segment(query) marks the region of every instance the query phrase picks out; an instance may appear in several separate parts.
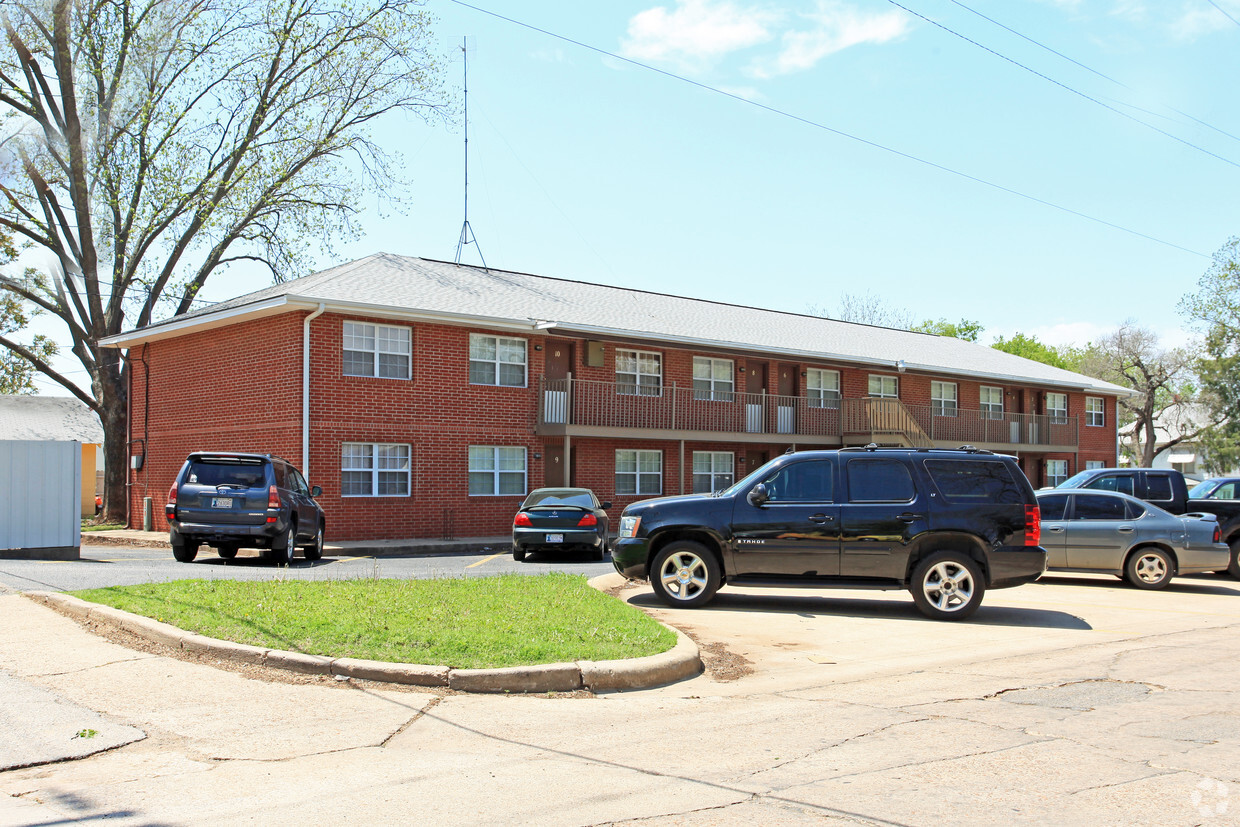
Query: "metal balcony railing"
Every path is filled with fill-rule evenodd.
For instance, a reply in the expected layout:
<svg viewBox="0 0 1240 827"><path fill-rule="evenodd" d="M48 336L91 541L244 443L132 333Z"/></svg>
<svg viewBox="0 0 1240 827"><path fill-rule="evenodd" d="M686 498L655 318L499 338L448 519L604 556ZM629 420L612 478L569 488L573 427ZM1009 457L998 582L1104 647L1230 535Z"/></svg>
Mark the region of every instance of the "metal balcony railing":
<svg viewBox="0 0 1240 827"><path fill-rule="evenodd" d="M937 444L996 444L1018 446L1076 446L1078 441L1077 418L956 409L953 413L928 405L909 405L895 399L870 398L844 399L696 389L673 384L657 387L570 378L553 380L542 377L539 384L539 424L546 426L580 426L621 429L694 431L720 434L770 434L779 436L850 437L853 441L928 447Z"/></svg>

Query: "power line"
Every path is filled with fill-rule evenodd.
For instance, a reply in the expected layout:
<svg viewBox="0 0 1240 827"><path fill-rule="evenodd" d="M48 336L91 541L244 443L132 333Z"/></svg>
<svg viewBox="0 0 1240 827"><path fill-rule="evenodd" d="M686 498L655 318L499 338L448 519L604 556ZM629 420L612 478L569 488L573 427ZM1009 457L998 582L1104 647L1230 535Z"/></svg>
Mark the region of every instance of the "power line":
<svg viewBox="0 0 1240 827"><path fill-rule="evenodd" d="M980 43L893 0L888 0L889 3L922 20L942 30L1067 91L1182 144L1240 169L1240 164L1166 131L1050 77Z"/></svg>
<svg viewBox="0 0 1240 827"><path fill-rule="evenodd" d="M1187 248L1174 243L1070 208L905 152L789 112L632 59L574 39L459 0L450 0L455 4L526 29L629 64L792 120L941 171L1122 232L1203 258L1210 258L1209 254Z"/></svg>
<svg viewBox="0 0 1240 827"><path fill-rule="evenodd" d="M1128 85L1066 55L966 5L958 0L948 0L955 5L1023 39L1032 44L1129 91L1137 91ZM1240 138L1234 135L1173 107L1167 106L1170 110L1200 125L1239 142ZM1167 117L1128 103L1112 100L1114 102L1156 117ZM1219 10L1229 17L1226 12L1219 8Z"/></svg>
<svg viewBox="0 0 1240 827"><path fill-rule="evenodd" d="M1234 23L1240 26L1240 20L1238 20L1212 0L1207 0L1207 2Z"/></svg>

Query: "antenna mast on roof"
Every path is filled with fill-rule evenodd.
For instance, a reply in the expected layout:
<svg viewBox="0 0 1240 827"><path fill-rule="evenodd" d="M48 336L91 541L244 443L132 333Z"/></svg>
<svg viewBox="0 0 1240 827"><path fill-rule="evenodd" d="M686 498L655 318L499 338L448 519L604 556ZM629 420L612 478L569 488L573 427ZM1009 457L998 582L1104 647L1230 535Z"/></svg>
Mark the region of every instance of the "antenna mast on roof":
<svg viewBox="0 0 1240 827"><path fill-rule="evenodd" d="M477 248L484 269L488 269L482 252L468 219L468 105L467 38L463 37L462 49L463 57L464 128L465 132L464 145L464 220L454 259L455 263L460 264L463 249L471 243Z"/></svg>

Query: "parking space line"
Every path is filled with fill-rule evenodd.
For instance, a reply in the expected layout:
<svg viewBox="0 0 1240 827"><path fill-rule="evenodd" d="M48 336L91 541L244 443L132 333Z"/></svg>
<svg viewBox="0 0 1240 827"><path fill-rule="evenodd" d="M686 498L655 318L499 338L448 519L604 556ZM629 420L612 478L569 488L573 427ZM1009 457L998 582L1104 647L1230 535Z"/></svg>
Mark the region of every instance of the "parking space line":
<svg viewBox="0 0 1240 827"><path fill-rule="evenodd" d="M498 553L489 556L475 563L467 565L465 568L471 568L479 566L489 562L500 557L506 556L506 553Z"/></svg>

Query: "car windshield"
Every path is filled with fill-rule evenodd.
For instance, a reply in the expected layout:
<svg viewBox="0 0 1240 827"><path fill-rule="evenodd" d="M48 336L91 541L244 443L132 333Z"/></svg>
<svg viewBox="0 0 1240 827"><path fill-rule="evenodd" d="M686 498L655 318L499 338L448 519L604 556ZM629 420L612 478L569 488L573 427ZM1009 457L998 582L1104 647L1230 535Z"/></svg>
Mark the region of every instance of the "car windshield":
<svg viewBox="0 0 1240 827"><path fill-rule="evenodd" d="M191 463L186 482L206 486L226 486L248 488L262 487L265 481L264 465L260 463L245 463L222 461L196 461Z"/></svg>
<svg viewBox="0 0 1240 827"><path fill-rule="evenodd" d="M1188 495L1190 499L1203 499L1208 498L1211 493L1219 484L1217 481L1206 480L1198 484L1189 490Z"/></svg>
<svg viewBox="0 0 1240 827"><path fill-rule="evenodd" d="M544 492L534 491L526 500L521 508L544 507L577 507L590 509L594 507L592 495L586 491L548 491Z"/></svg>
<svg viewBox="0 0 1240 827"><path fill-rule="evenodd" d="M1065 481L1054 487L1059 488L1068 489L1071 488L1081 488L1093 475L1091 471L1083 471L1071 477Z"/></svg>

